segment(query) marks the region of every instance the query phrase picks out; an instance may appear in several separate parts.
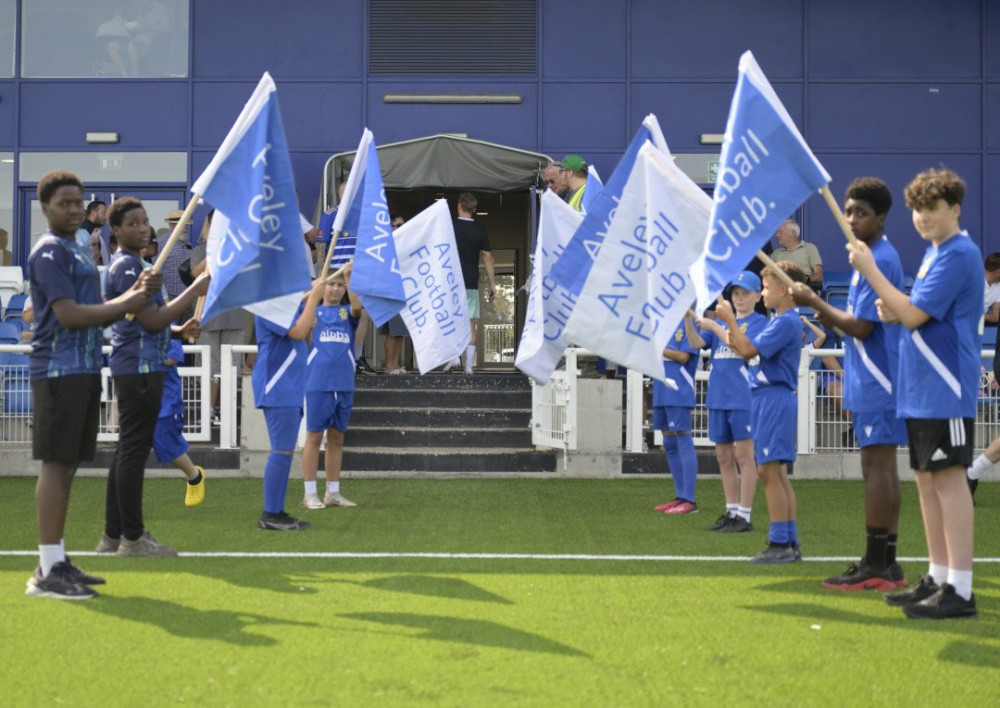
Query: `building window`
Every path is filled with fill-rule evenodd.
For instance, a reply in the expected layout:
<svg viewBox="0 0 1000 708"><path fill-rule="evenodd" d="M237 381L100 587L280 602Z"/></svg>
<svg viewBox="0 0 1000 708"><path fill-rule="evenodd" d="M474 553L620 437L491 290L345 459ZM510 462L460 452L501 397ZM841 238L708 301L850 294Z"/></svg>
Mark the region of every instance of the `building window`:
<svg viewBox="0 0 1000 708"><path fill-rule="evenodd" d="M10 78L14 76L15 41L16 10L16 3L12 2L0 3L0 78Z"/></svg>
<svg viewBox="0 0 1000 708"><path fill-rule="evenodd" d="M373 75L487 75L530 76L536 73L536 0L370 0L369 72Z"/></svg>
<svg viewBox="0 0 1000 708"><path fill-rule="evenodd" d="M92 0L68 3L63 0L23 0L21 26L21 76L27 78L81 78L186 77L188 73L188 40L189 0Z"/></svg>

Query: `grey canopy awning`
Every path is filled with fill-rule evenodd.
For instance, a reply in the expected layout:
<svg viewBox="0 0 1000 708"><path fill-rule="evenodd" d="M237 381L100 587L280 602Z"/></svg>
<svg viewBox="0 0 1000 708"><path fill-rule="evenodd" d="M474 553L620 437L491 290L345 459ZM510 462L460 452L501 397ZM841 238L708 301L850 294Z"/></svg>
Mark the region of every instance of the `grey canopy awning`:
<svg viewBox="0 0 1000 708"><path fill-rule="evenodd" d="M402 190L428 188L455 189L485 192L505 192L525 190L533 186L543 186L542 170L554 161L546 155L483 141L443 134L378 146L377 151L385 188L391 190ZM336 202L336 186L346 180L354 160L356 151L335 154L325 163L321 208L331 208Z"/></svg>

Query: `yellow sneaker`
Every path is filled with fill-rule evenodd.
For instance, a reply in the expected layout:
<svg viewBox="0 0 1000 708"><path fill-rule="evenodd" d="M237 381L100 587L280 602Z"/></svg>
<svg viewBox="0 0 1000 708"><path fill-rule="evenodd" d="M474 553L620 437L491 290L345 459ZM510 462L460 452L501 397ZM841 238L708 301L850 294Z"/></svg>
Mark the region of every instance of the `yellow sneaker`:
<svg viewBox="0 0 1000 708"><path fill-rule="evenodd" d="M201 481L197 484L186 484L185 506L189 508L196 507L203 503L205 496L205 485L206 477L205 470L199 466L195 466L201 475Z"/></svg>

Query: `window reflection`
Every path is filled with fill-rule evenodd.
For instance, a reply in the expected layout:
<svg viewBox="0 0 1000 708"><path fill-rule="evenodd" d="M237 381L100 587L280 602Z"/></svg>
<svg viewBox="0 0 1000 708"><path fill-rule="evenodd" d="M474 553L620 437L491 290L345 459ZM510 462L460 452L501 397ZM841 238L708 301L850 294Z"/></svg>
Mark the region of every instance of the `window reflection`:
<svg viewBox="0 0 1000 708"><path fill-rule="evenodd" d="M12 2L0 3L0 78L12 78L14 74L14 49L16 10L16 3Z"/></svg>
<svg viewBox="0 0 1000 708"><path fill-rule="evenodd" d="M13 153L5 152L0 152L0 266L12 265L14 245L13 218L13 192L14 174Z"/></svg>
<svg viewBox="0 0 1000 708"><path fill-rule="evenodd" d="M65 0L22 0L22 76L29 78L84 78L187 77L188 41L188 0L79 0L69 4Z"/></svg>

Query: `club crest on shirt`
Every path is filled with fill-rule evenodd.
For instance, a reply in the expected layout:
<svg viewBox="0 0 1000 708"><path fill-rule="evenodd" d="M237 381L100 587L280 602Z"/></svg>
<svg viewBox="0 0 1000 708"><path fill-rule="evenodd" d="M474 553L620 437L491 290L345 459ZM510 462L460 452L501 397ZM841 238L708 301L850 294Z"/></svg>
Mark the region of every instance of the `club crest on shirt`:
<svg viewBox="0 0 1000 708"><path fill-rule="evenodd" d="M675 334L674 337L675 341L679 343L682 342L684 336L684 332L682 330L678 329Z"/></svg>
<svg viewBox="0 0 1000 708"><path fill-rule="evenodd" d="M339 318L342 320L348 320L348 308L345 306L341 306L339 309Z"/></svg>
<svg viewBox="0 0 1000 708"><path fill-rule="evenodd" d="M851 286L857 286L859 282L860 277L860 273L858 271L854 271L854 272L851 279Z"/></svg>
<svg viewBox="0 0 1000 708"><path fill-rule="evenodd" d="M744 322L739 325L739 330L743 333L745 334L748 328L748 322Z"/></svg>
<svg viewBox="0 0 1000 708"><path fill-rule="evenodd" d="M935 259L936 257L932 256L926 260L922 263L916 277L921 278L925 277L930 267Z"/></svg>
<svg viewBox="0 0 1000 708"><path fill-rule="evenodd" d="M320 342L349 343L350 339L347 333L341 330L325 328L320 332L319 339Z"/></svg>

